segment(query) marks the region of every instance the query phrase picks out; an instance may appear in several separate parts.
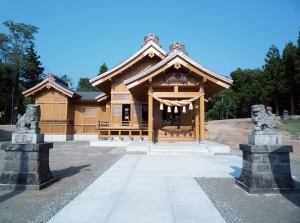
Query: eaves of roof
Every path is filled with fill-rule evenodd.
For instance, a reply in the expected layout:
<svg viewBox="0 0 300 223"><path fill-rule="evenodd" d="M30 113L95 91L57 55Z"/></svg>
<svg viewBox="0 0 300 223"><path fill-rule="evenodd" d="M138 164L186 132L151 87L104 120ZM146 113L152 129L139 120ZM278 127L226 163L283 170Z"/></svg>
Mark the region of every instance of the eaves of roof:
<svg viewBox="0 0 300 223"><path fill-rule="evenodd" d="M125 66L137 57L146 51L151 47L153 47L157 50L162 54L165 56L166 56L166 52L159 46L154 42L152 41L150 41L138 51L130 57L118 65L104 73L95 77L95 78L90 79L90 83L92 83L92 84L101 79L107 76Z"/></svg>
<svg viewBox="0 0 300 223"><path fill-rule="evenodd" d="M200 70L208 74L213 77L229 84L231 84L233 81L230 79L226 77L212 71L199 64L185 54L179 50L175 49L177 50L172 51L167 57L152 67L128 79L124 80L124 84L127 85L132 83L144 77L145 77L156 70L157 70L162 67L166 64L173 60L175 57L179 57L181 58L195 67Z"/></svg>
<svg viewBox="0 0 300 223"><path fill-rule="evenodd" d="M21 93L24 95L27 95L43 86L44 85L48 82L52 84L52 85L56 87L68 96L71 97L80 97L80 95L79 95L75 92L70 89L66 88L65 86L61 84L56 82L49 78L47 78L35 86Z"/></svg>

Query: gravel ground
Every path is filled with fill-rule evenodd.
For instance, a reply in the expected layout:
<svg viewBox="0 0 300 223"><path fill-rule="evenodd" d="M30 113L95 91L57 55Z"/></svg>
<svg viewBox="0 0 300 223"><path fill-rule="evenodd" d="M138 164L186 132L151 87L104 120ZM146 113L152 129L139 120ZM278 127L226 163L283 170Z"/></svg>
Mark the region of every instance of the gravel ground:
<svg viewBox="0 0 300 223"><path fill-rule="evenodd" d="M54 143L54 148L50 150L50 168L54 176L57 180L54 184L42 190L38 191L26 190L28 191L21 191L0 190L0 222L3 223L9 222L10 223L15 223L29 222L33 223L38 222L46 222L67 204L117 161L127 152L123 149L117 148L106 148L90 147L88 142L68 142L66 143ZM3 169L4 151L0 151L0 174Z"/></svg>
<svg viewBox="0 0 300 223"><path fill-rule="evenodd" d="M260 222L269 223L300 223L300 194L299 190L294 192L279 194L249 194L235 184L235 179L207 178L196 178L198 183L208 196L223 217L227 223L262 223Z"/></svg>

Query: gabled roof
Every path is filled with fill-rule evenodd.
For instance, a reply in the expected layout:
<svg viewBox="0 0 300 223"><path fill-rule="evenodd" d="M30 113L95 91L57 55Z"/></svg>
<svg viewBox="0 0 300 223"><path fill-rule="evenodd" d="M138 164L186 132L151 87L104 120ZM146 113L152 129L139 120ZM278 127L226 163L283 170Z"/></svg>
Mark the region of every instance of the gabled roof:
<svg viewBox="0 0 300 223"><path fill-rule="evenodd" d="M166 58L161 61L152 67L128 79L123 82L129 89L155 76L160 73L167 68L172 66L176 66L180 67L182 66L186 67L191 70L201 71L203 77L216 83L226 88L234 81L226 77L216 73L210 70L199 64L189 57L187 55L184 49L184 46L180 44L181 43L176 43L170 47L171 51ZM175 45L179 46L174 48ZM183 46L183 50L181 47Z"/></svg>
<svg viewBox="0 0 300 223"><path fill-rule="evenodd" d="M158 41L158 37L152 34L151 34L144 38L146 39L145 40L144 45L143 44L142 48L130 57L115 67L102 74L97 76L97 77L91 79L90 82L93 86L95 86L105 81L123 71L144 57L147 56L153 57L155 55L159 56L162 60L166 57L166 53L160 46Z"/></svg>
<svg viewBox="0 0 300 223"><path fill-rule="evenodd" d="M42 89L52 87L71 98L80 97L76 92L71 89L69 84L58 78L53 75L53 74L50 73L46 75L45 76L44 80L35 86L21 93L26 97L34 94Z"/></svg>

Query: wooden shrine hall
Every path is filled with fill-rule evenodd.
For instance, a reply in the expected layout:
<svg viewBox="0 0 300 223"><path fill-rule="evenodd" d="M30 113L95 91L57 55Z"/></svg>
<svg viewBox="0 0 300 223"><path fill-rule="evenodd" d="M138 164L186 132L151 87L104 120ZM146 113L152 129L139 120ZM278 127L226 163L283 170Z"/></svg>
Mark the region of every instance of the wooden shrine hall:
<svg viewBox="0 0 300 223"><path fill-rule="evenodd" d="M177 41L169 47L169 51L165 52L160 46L158 36L151 34L144 38L144 42L140 50L112 69L91 79L90 83L102 92L74 92L68 84L51 74L46 75L44 80L36 86L22 93L35 98L35 102L41 106L41 118L40 122L41 132L45 134L45 140L91 140L97 138L101 140L146 140L154 142L163 141L186 141L205 142L205 102L211 97L224 89L229 87L232 82L229 78L220 75L202 66L188 56L184 46Z"/></svg>

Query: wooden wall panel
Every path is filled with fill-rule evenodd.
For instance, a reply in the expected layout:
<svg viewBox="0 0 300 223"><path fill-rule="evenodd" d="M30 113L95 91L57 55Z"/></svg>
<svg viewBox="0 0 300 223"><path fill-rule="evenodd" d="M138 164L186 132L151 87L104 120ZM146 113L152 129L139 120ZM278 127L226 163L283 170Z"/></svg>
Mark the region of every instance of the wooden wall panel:
<svg viewBox="0 0 300 223"><path fill-rule="evenodd" d="M53 88L46 91L41 92L36 98L36 102L37 104L44 103L67 103L68 101L68 97L64 95Z"/></svg>

